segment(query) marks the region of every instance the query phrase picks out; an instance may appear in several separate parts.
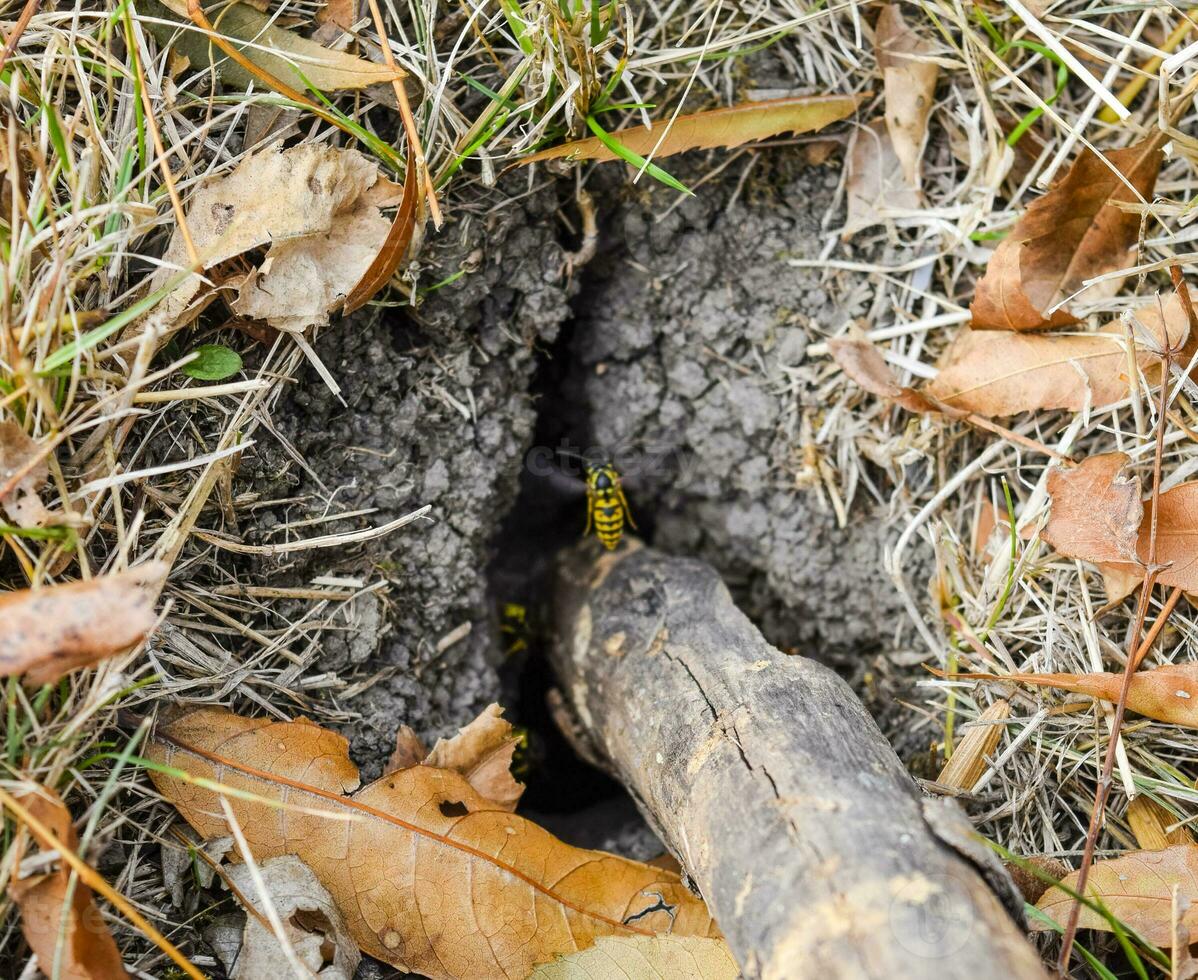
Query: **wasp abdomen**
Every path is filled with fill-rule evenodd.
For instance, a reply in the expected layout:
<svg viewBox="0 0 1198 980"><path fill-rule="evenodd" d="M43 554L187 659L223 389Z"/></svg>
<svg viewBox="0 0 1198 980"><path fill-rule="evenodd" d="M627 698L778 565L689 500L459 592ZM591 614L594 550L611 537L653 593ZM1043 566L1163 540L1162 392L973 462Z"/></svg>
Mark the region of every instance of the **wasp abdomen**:
<svg viewBox="0 0 1198 980"><path fill-rule="evenodd" d="M622 488L618 472L609 464L587 467L588 509L588 530L593 523L598 538L607 550L614 550L620 543L625 522L635 528Z"/></svg>

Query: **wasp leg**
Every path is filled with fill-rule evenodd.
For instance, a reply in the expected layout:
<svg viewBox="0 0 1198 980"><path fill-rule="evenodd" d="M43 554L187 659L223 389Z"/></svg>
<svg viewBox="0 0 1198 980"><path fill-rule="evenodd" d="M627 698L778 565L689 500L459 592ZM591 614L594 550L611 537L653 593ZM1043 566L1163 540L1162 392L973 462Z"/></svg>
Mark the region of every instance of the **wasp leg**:
<svg viewBox="0 0 1198 980"><path fill-rule="evenodd" d="M624 512L624 516L629 526L635 530L639 530L632 516L631 508L628 503L621 485L617 490L620 502Z"/></svg>
<svg viewBox="0 0 1198 980"><path fill-rule="evenodd" d="M584 537L590 534L592 529L592 521L595 505L594 492L588 487L587 494L587 514L586 527L584 533Z"/></svg>

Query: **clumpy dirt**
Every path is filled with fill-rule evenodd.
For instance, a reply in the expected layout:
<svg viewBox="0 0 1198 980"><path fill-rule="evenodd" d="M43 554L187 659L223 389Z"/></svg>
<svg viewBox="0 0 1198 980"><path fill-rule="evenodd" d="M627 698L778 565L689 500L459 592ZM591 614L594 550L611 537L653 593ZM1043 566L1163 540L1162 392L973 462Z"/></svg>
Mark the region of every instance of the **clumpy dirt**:
<svg viewBox="0 0 1198 980"><path fill-rule="evenodd" d="M383 676L343 707L362 716L342 727L366 776L373 776L393 748L396 726L405 722L429 739L455 730L498 696L485 568L498 517L513 504L522 455L536 418L528 391L538 346L551 342L570 313L554 225L555 195L543 190L488 215L482 210L457 217L422 251L423 284L436 283L463 268L474 270L432 293L414 310L359 314L324 331L314 347L342 388L343 406L310 368L276 415L276 424L312 472L290 464L282 481L278 453L257 462L258 492L275 498L312 495L307 509L274 513L274 520L296 520L322 511L331 496L339 510L379 508L366 519L376 526L430 503L429 519L355 549L301 553L287 574L298 581L316 575L384 575L393 585L384 599L368 595L353 604L343 628L324 631L317 667L354 684L382 670ZM362 527L362 521L320 528L321 532Z"/></svg>
<svg viewBox="0 0 1198 980"><path fill-rule="evenodd" d="M818 269L791 267L786 258L814 258L826 237L818 228L838 180L839 163L823 168L801 166L794 151L781 150L756 171L763 186L748 185L734 201L735 180L707 187L667 213L678 196L655 186L645 195L629 196L603 213L604 245L575 301L570 390L585 401L595 439L621 458L633 484L633 510L649 510L655 521L654 545L671 552L704 558L719 570L748 614L775 645L827 660L861 655L894 642L895 623L903 620L894 590L880 569L886 527L866 512L853 513L848 528L839 529L831 509L795 484L803 466L799 432L801 417L826 408L805 348L867 310L829 292Z"/></svg>
<svg viewBox="0 0 1198 980"><path fill-rule="evenodd" d="M559 479L521 463L530 447L606 448L626 471L633 512L645 537L664 550L706 558L722 573L745 608L775 645L828 659L863 654L893 645L899 606L880 568L884 526L863 510L841 531L832 513L795 483L800 460L797 419L820 408L813 366L806 364L806 346L859 311L826 292L819 271L789 267L786 257L814 255L839 168L805 168L794 150L772 151L743 188L734 175L707 183L688 201L656 185L630 187L623 172L603 167L590 175L602 235L594 259L565 274L564 253L579 245L572 182L509 188L517 202L459 217L424 244L422 284L478 266L411 309L360 315L324 331L315 347L343 389L344 407L308 369L275 422L315 475L289 462L280 450L265 451L247 472L263 499L311 495L309 503L272 512L278 522L321 514L331 498L336 509L379 508L367 519L376 525L431 503L431 520L356 549L295 554L286 574L298 582L319 575L383 574L394 584L388 595L356 601L341 629L325 631L317 666L353 683L383 672L363 693L336 706L362 715L342 726L367 777L378 770L402 721L429 739L454 730L492 700L542 699L547 679L512 681L495 626L495 602L514 598L534 608L552 552L583 532L584 502ZM706 157L671 168L692 184L712 166ZM469 627L469 634L446 647L445 638ZM362 524L324 525L321 534ZM535 656L526 671L544 670Z"/></svg>

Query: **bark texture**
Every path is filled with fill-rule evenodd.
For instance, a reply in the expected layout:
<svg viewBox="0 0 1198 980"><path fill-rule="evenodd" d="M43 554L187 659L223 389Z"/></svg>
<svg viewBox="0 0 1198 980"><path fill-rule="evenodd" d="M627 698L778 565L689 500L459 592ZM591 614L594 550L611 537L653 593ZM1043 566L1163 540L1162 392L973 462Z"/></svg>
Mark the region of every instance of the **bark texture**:
<svg viewBox="0 0 1198 980"><path fill-rule="evenodd" d="M845 977L926 980L933 969L937 980L1044 977L1042 964L1011 913L1019 908L1009 881L952 802L925 799L852 691L834 672L806 658L785 655L770 646L734 604L717 574L702 561L672 558L636 545L599 557L592 541L564 555L557 575L555 666L579 732L618 775L706 898L747 977L774 980Z"/></svg>

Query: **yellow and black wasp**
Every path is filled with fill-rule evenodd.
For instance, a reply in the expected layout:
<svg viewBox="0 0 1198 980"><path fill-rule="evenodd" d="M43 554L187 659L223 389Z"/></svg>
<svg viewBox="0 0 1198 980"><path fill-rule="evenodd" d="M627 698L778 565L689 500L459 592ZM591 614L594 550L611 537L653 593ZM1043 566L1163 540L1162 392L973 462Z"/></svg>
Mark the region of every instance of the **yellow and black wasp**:
<svg viewBox="0 0 1198 980"><path fill-rule="evenodd" d="M607 550L616 550L621 540L625 523L633 529L637 528L623 490L621 478L615 467L609 462L594 462L587 460L583 462L587 492L587 522L584 534L590 534L592 525L600 541Z"/></svg>

